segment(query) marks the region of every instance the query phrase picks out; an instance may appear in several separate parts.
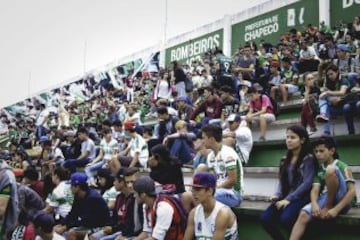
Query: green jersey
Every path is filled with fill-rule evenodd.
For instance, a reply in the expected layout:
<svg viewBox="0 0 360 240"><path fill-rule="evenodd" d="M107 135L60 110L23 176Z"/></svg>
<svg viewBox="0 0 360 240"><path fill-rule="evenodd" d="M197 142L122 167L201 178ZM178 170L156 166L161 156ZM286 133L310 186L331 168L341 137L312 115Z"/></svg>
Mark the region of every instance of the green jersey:
<svg viewBox="0 0 360 240"><path fill-rule="evenodd" d="M220 76L224 76L231 77L232 75L232 68L233 62L232 58L222 55L217 57L217 63L218 63L220 68L219 70L219 74Z"/></svg>
<svg viewBox="0 0 360 240"><path fill-rule="evenodd" d="M331 165L338 168L343 176L346 183L350 182L355 183L351 170L347 164L337 159L331 164ZM318 169L318 171L314 179L313 185L314 184L319 184L321 193L323 194L327 192L326 183L325 185L326 171L326 167L322 164L321 164ZM353 201L354 204L356 201L356 196Z"/></svg>

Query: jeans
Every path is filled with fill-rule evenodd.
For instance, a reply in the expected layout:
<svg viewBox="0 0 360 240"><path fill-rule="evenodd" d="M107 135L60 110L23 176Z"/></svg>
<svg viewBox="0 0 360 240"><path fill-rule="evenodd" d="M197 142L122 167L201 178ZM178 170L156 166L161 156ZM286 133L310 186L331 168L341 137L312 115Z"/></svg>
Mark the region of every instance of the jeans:
<svg viewBox="0 0 360 240"><path fill-rule="evenodd" d="M186 139L178 138L174 140L170 150L170 154L173 156L176 156L183 164L186 163L190 162L193 158L193 154L191 154L193 151L189 145L188 141Z"/></svg>
<svg viewBox="0 0 360 240"><path fill-rule="evenodd" d="M354 122L354 116L357 115L355 114L360 115L360 101L359 101L355 103L357 104L345 104L343 107L343 109L345 120L346 121L349 134L353 134L355 133Z"/></svg>
<svg viewBox="0 0 360 240"><path fill-rule="evenodd" d="M299 200L295 200L291 201L289 205L287 205L284 209L278 210L273 202L260 216L260 221L262 225L269 235L274 239L279 240L286 239L281 232L279 227L279 223L284 226L290 231L297 218L299 213L302 208L308 201L308 199L303 199Z"/></svg>
<svg viewBox="0 0 360 240"><path fill-rule="evenodd" d="M88 182L90 183L94 183L95 181L93 174L93 172L97 171L102 168L102 167L105 163L105 160L102 160L90 166L86 167L85 167L84 171L88 178Z"/></svg>
<svg viewBox="0 0 360 240"><path fill-rule="evenodd" d="M342 115L343 113L343 109L340 107L335 107L330 105L330 98L327 98L323 99L319 99L319 103L320 113L330 119L330 116L333 115ZM330 135L331 131L330 126L330 121L323 123L323 132L326 134Z"/></svg>
<svg viewBox="0 0 360 240"><path fill-rule="evenodd" d="M36 139L39 140L40 140L41 136L45 136L47 133L47 129L41 125L37 126L36 125L35 133Z"/></svg>
<svg viewBox="0 0 360 240"><path fill-rule="evenodd" d="M76 172L76 168L79 167L83 167L90 162L91 159L89 158L85 158L87 159L80 159L82 160L74 159L67 159L65 162L63 166L68 169L69 169L71 173L72 173Z"/></svg>
<svg viewBox="0 0 360 240"><path fill-rule="evenodd" d="M241 204L242 200L241 194L233 191L232 189L217 188L215 192L215 199L220 202L230 207L237 207Z"/></svg>

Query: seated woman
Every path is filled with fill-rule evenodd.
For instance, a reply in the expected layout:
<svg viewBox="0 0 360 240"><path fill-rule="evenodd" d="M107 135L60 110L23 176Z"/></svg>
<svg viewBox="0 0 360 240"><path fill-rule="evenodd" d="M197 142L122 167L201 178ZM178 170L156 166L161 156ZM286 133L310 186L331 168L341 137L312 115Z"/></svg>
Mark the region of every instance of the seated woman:
<svg viewBox="0 0 360 240"><path fill-rule="evenodd" d="M280 163L279 182L276 194L270 199L273 203L261 214L260 221L265 229L272 238L273 239L285 239L279 228L278 223L280 223L285 226L290 230L295 222L302 207L310 201L310 192L317 168L316 161L310 152L309 143L309 136L305 128L295 125L289 127L286 132L286 140L287 152L286 156L282 158Z"/></svg>
<svg viewBox="0 0 360 240"><path fill-rule="evenodd" d="M346 95L346 94L350 89L350 83L347 78L342 78L339 72L339 68L335 65L331 64L326 70L326 76L323 89L319 97L319 102L320 114L316 118L317 122L321 122L324 123L323 127L323 131L325 135L330 135L330 125L329 120L331 115L341 115L343 112L341 105L341 97Z"/></svg>
<svg viewBox="0 0 360 240"><path fill-rule="evenodd" d="M155 181L163 185L175 185L174 193L183 193L185 190L183 179L183 176L181 168L182 164L176 157L171 156L170 152L166 145L162 144L158 144L151 149L151 156L148 161L148 164L151 170L150 177Z"/></svg>

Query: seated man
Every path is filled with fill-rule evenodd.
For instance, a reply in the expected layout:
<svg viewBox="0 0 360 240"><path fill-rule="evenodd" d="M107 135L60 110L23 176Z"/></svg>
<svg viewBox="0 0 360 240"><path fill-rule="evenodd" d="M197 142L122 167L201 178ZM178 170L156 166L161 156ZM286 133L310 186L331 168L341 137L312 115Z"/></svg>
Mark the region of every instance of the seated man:
<svg viewBox="0 0 360 240"><path fill-rule="evenodd" d="M321 220L328 220L334 218L340 214L344 214L348 212L356 197L355 186L355 182L350 169L347 164L339 160L338 154L336 150L336 146L333 138L329 137L320 137L315 143L315 155L320 165L317 175L316 174L311 192L311 203L305 206L300 213L298 218L292 230L290 238L292 240L301 239L301 238L305 231L307 224L314 218Z"/></svg>
<svg viewBox="0 0 360 240"><path fill-rule="evenodd" d="M275 116L273 112L273 107L270 100L268 96L261 94L262 88L258 84L257 88L253 87L249 88L248 92L250 100L250 108L248 113L245 118L247 122L251 125L254 122L259 122L261 135L259 139L261 141L265 141L266 139L265 137L267 128L267 124L268 124L275 121Z"/></svg>
<svg viewBox="0 0 360 240"><path fill-rule="evenodd" d="M208 124L202 128L202 135L205 146L213 151L207 156L207 170L217 176L217 182L215 194L215 199L220 202L228 206L233 207L239 206L242 202L243 180L243 169L238 155L233 148L227 146L222 143L222 130L220 126Z"/></svg>
<svg viewBox="0 0 360 240"><path fill-rule="evenodd" d="M105 201L99 193L95 190L88 187L86 174L82 173L75 173L71 175L71 179L70 181L72 193L74 194L74 201L71 210L64 220L60 224L55 226L55 231L60 234L64 234L66 231L67 239L74 240L78 238L84 238L86 234L92 233L98 231L102 227L108 225L110 220L109 214L109 210Z"/></svg>
<svg viewBox="0 0 360 240"><path fill-rule="evenodd" d="M147 143L141 135L136 132L136 126L134 122L130 121L126 121L124 124L125 134L129 136L131 139L126 149L118 154L117 159L112 159L110 165L111 170L116 173L121 167L146 167L149 154L148 147Z"/></svg>
<svg viewBox="0 0 360 240"><path fill-rule="evenodd" d="M54 232L53 228L55 224L55 221L52 215L46 212L41 211L34 215L33 223L36 236L35 240L51 239L58 240L65 240L65 238L55 232Z"/></svg>
<svg viewBox="0 0 360 240"><path fill-rule="evenodd" d="M88 131L86 128L79 128L78 131L78 138L82 141L81 146L81 154L78 158L74 159L67 159L64 164L64 167L69 169L72 173L76 172L76 167L83 167L96 157L96 152L95 145L92 139L89 138Z"/></svg>
<svg viewBox="0 0 360 240"><path fill-rule="evenodd" d="M170 197L170 195L158 195L155 191L155 183L149 176L142 176L135 180L133 187L136 193L135 194L136 198L139 203L144 203L143 208L144 221L143 230L135 239L138 240L148 239L169 240L183 239L185 229L182 227L184 222L186 223L186 218L184 210L180 201L176 201L175 197Z"/></svg>
<svg viewBox="0 0 360 240"><path fill-rule="evenodd" d="M107 240L124 237L127 238L137 235L141 232L141 223L142 207L135 201L134 190L132 186L133 183L136 179L137 168L121 168L115 178L114 185L116 190L121 193L116 197L115 208L113 209L113 213L111 225L105 226L99 231L93 234L88 238L91 240Z"/></svg>
<svg viewBox="0 0 360 240"><path fill-rule="evenodd" d="M216 179L214 175L209 173L197 173L193 179L192 190L195 201L199 204L189 213L188 222L184 238L185 240L200 239L238 239L238 233L236 217L230 208L215 200L214 193L216 190Z"/></svg>
<svg viewBox="0 0 360 240"><path fill-rule="evenodd" d="M242 121L240 115L232 114L227 119L228 127L223 132L223 140L224 144L230 147L233 147L237 153L243 165L247 164L253 146L253 142L251 130L247 127L246 121Z"/></svg>

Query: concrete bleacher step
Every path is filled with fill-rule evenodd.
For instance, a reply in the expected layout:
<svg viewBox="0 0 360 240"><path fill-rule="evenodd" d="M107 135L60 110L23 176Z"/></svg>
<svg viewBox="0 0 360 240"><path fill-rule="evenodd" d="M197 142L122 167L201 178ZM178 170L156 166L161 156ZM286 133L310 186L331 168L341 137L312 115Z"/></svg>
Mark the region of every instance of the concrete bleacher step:
<svg viewBox="0 0 360 240"><path fill-rule="evenodd" d="M314 222L310 223L302 239L308 240L319 239L317 240L348 239L359 239L360 228L358 227L360 224L360 208L353 208L345 215L339 215L334 221L318 222ZM237 216L238 220L239 234L239 239L256 240L260 239L263 240L271 239L262 227L259 221L260 214L270 205L270 202L261 200L245 199L242 203L240 207L232 209ZM290 234L289 230L282 228L283 235L288 238Z"/></svg>

